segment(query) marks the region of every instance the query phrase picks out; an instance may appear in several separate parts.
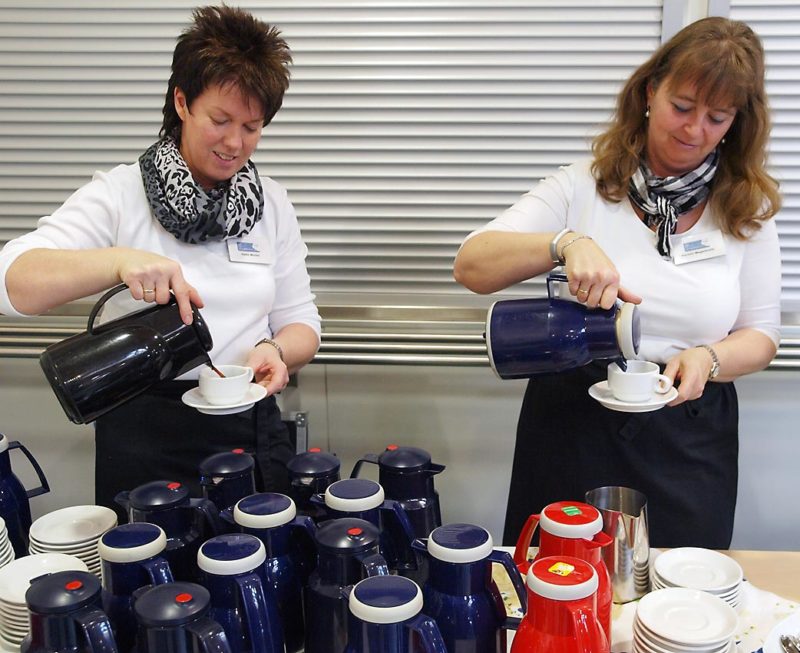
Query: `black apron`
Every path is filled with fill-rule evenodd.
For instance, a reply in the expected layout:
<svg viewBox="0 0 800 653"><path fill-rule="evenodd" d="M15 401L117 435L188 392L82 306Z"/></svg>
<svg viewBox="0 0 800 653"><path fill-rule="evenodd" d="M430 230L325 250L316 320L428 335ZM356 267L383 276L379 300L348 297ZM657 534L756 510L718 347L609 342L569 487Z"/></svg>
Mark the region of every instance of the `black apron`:
<svg viewBox="0 0 800 653"><path fill-rule="evenodd" d="M95 499L97 504L116 509L121 523L128 522L124 512L114 501L116 494L154 480L173 480L187 485L193 497L202 497L198 468L201 461L211 454L242 448L255 455L255 474L257 491L288 491L286 463L295 453L287 427L281 419L280 411L273 396L265 398L246 411L229 415L206 415L184 404L180 400L183 393L197 386L196 381L172 381L158 384L146 392L96 420Z"/></svg>
<svg viewBox="0 0 800 653"><path fill-rule="evenodd" d="M738 401L733 383L708 383L700 399L646 413L624 413L606 409L588 395L589 386L607 378L607 364L593 363L577 370L529 380L520 414L503 540L506 545L514 545L527 517L557 500L583 500L587 490L612 485L631 487L646 494L651 546L659 547L693 546L727 550L732 536L738 477Z"/></svg>

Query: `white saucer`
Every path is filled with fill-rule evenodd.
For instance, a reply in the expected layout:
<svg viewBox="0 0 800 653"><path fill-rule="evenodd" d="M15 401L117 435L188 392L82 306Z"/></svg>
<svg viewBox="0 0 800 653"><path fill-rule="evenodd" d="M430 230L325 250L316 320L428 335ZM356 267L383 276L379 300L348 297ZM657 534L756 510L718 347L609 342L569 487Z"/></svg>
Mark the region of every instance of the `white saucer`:
<svg viewBox="0 0 800 653"><path fill-rule="evenodd" d="M71 506L53 511L36 519L30 527L29 536L37 548L52 548L54 553L59 549L66 549L65 553L70 553L74 550L79 550L85 547L96 548L96 540L107 531L117 525L117 517L114 511L106 507L94 505Z"/></svg>
<svg viewBox="0 0 800 653"><path fill-rule="evenodd" d="M588 391L589 395L605 407L611 410L634 413L655 411L659 409L678 396L677 389L673 387L667 392L663 394L654 393L650 400L643 402L627 402L616 399L609 388L607 381L600 381L591 386Z"/></svg>
<svg viewBox="0 0 800 653"><path fill-rule="evenodd" d="M734 609L721 599L702 591L682 588L668 588L653 591L643 597L637 607L636 618L640 625L661 638L687 647L700 648L716 648L729 641L733 636L738 624L738 619Z"/></svg>
<svg viewBox="0 0 800 653"><path fill-rule="evenodd" d="M215 405L209 404L199 391L199 387L194 388L184 393L181 400L187 405L196 409L202 413L212 415L226 415L241 412L248 409L267 395L267 391L265 387L255 383L251 383L245 396L241 401L234 404L226 405Z"/></svg>
<svg viewBox="0 0 800 653"><path fill-rule="evenodd" d="M683 547L665 551L654 563L654 575L666 585L703 590L724 598L732 597L732 593L737 593L743 578L742 566L728 556L713 550L691 547Z"/></svg>
<svg viewBox="0 0 800 653"><path fill-rule="evenodd" d="M792 635L796 635L800 630L800 609L798 611L774 626L764 641L763 647L763 653L784 653L780 643L780 636L785 634Z"/></svg>

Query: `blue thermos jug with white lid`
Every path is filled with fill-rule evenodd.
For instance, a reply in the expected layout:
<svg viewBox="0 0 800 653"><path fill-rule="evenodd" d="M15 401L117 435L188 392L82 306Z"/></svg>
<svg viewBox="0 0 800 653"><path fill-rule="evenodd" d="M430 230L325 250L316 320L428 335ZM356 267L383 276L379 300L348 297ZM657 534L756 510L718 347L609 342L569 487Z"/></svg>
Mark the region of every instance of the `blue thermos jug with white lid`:
<svg viewBox="0 0 800 653"><path fill-rule="evenodd" d="M266 553L266 559L263 566L267 583L271 586L277 600L287 653L300 653L304 644L304 626L302 592L316 563L314 539L317 526L309 516L298 516L295 505L290 497L279 493L257 493L244 498L237 502L232 512L232 520L242 532L256 537L263 543Z"/></svg>
<svg viewBox="0 0 800 653"><path fill-rule="evenodd" d="M566 274L550 274L547 279L548 298L503 300L495 302L488 310L484 334L490 363L494 372L502 379L520 379L575 369L596 360L635 359L638 353L641 334L640 319L636 304L621 302L609 309L590 309L577 302L553 297L552 281L567 282Z"/></svg>
<svg viewBox="0 0 800 653"><path fill-rule="evenodd" d="M424 605L423 611L437 622L449 653L507 653L506 630L517 626L517 620L507 616L503 600L492 576L492 565L496 563L503 566L512 583L524 613L527 605L527 591L511 555L507 552L494 549L491 535L482 527L470 524L454 523L435 528L426 541L416 540L414 546L429 558L429 576L423 588Z"/></svg>
<svg viewBox="0 0 800 653"><path fill-rule="evenodd" d="M449 653L435 621L421 612L423 605L422 593L418 585L412 580L397 576L374 576L363 580L344 591L348 599L349 611L348 640L345 653Z"/></svg>
<svg viewBox="0 0 800 653"><path fill-rule="evenodd" d="M4 435L0 433L0 516L5 523L9 539L17 558L28 555L29 533L32 521L29 498L40 495L49 491L49 485L39 464L25 446L17 441L11 441ZM11 468L10 453L12 449L19 449L28 459L36 472L41 486L27 491Z"/></svg>

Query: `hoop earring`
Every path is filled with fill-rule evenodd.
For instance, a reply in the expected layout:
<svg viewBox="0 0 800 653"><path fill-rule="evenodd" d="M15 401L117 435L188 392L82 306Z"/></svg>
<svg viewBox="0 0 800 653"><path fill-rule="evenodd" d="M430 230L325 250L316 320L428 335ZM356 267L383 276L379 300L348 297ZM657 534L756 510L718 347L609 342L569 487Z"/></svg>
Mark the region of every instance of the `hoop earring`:
<svg viewBox="0 0 800 653"><path fill-rule="evenodd" d="M650 109L649 105L648 105L645 112L644 117L645 115L645 119L649 119L650 115Z"/></svg>

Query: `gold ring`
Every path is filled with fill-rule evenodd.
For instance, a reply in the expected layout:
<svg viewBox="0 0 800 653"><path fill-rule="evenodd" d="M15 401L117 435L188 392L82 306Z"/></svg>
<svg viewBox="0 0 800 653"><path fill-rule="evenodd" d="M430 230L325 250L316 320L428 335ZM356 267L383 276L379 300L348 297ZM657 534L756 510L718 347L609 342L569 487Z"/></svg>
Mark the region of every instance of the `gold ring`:
<svg viewBox="0 0 800 653"><path fill-rule="evenodd" d="M143 289L143 293L146 294L151 293L155 293L155 289Z"/></svg>
<svg viewBox="0 0 800 653"><path fill-rule="evenodd" d="M589 293L589 291L584 289L579 289L578 288L577 293L584 293L588 295Z"/></svg>

